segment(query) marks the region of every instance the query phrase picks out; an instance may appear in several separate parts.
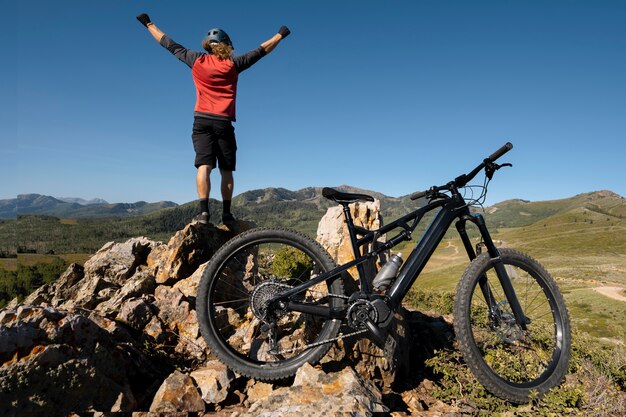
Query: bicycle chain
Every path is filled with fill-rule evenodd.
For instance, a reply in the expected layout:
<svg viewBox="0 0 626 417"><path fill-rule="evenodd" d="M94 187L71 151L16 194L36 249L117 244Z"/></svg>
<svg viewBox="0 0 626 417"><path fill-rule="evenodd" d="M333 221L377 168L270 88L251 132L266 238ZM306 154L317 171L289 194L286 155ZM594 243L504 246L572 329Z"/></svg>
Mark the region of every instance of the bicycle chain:
<svg viewBox="0 0 626 417"><path fill-rule="evenodd" d="M367 332L367 329L362 329L354 332L337 336L336 337L313 343L301 347L286 349L273 353L276 355L280 355L290 353L299 350L304 351L308 349L314 348L325 344L356 336ZM327 296L346 300L350 300L348 296L341 294L328 293ZM291 286L277 282L274 282L274 284L280 287L291 288ZM308 289L309 292L320 292Z"/></svg>
<svg viewBox="0 0 626 417"><path fill-rule="evenodd" d="M277 355L283 355L281 354L291 353L297 350L305 351L305 350L313 348L329 343L356 336L367 332L367 329L362 329L354 332L337 336L336 337L313 343L306 345L302 347L294 348L287 349L276 352ZM327 296L342 299L349 300L349 297L341 294L328 293Z"/></svg>
<svg viewBox="0 0 626 417"><path fill-rule="evenodd" d="M320 346L325 344L334 342L340 340L358 335L364 333L368 331L367 329L363 329L354 332L332 338L322 341L309 344L302 347L286 349L275 353L278 355L294 352L294 351L299 350L303 351L312 348Z"/></svg>

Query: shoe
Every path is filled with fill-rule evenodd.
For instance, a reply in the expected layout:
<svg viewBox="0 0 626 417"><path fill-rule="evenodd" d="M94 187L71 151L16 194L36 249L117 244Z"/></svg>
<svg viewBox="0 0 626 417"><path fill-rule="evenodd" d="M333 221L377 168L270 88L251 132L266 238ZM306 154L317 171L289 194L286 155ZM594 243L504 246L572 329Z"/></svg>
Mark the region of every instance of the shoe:
<svg viewBox="0 0 626 417"><path fill-rule="evenodd" d="M205 225L209 223L210 216L208 212L201 212L203 213L199 214L193 218L192 223L199 223Z"/></svg>
<svg viewBox="0 0 626 417"><path fill-rule="evenodd" d="M223 225L224 224L231 224L236 222L236 220L232 214L230 213L223 213L222 218Z"/></svg>

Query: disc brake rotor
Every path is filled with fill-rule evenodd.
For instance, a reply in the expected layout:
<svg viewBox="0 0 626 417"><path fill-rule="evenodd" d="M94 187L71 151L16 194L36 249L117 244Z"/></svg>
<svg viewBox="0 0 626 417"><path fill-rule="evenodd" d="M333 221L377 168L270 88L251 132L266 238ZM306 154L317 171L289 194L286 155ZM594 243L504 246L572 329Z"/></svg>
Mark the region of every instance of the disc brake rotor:
<svg viewBox="0 0 626 417"><path fill-rule="evenodd" d="M499 337L505 342L511 343L520 340L522 337L522 330L518 324L517 324L514 316L510 309L507 301L498 302L498 310L499 312L496 325L494 325L494 329Z"/></svg>

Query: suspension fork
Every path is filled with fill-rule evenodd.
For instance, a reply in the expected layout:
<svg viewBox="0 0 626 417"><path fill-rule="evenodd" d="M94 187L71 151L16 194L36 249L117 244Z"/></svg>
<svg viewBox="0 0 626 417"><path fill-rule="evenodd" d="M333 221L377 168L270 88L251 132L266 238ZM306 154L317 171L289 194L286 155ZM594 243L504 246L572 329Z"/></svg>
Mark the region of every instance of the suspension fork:
<svg viewBox="0 0 626 417"><path fill-rule="evenodd" d="M484 218L481 214L470 215L466 214L461 217L456 223L456 227L465 248L471 261L475 259L477 255L466 232L465 223L469 221L475 224L479 230L484 244L492 261L499 281L514 315L516 322L523 330L527 330L527 325L531 322L525 315L520 304L504 264L487 228ZM484 273L479 279L479 286L489 306L490 311L497 311L497 306L493 304L494 297Z"/></svg>

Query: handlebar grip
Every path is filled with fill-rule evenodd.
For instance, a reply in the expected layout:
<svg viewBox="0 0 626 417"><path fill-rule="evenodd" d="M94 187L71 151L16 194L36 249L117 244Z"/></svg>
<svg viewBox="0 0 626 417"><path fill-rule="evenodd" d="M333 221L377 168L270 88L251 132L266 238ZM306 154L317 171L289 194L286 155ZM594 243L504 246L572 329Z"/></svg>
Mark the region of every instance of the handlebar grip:
<svg viewBox="0 0 626 417"><path fill-rule="evenodd" d="M496 160L513 148L513 145L509 142L508 142L490 156L489 155L489 160L493 161L492 162Z"/></svg>
<svg viewBox="0 0 626 417"><path fill-rule="evenodd" d="M421 191L419 192L413 193L410 197L411 200L416 200L423 197L427 195L427 192L425 191Z"/></svg>

